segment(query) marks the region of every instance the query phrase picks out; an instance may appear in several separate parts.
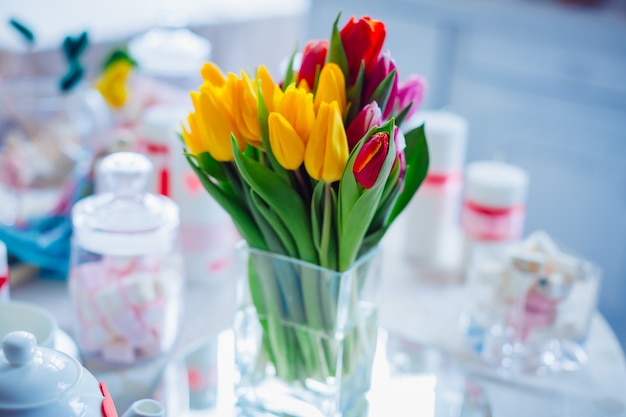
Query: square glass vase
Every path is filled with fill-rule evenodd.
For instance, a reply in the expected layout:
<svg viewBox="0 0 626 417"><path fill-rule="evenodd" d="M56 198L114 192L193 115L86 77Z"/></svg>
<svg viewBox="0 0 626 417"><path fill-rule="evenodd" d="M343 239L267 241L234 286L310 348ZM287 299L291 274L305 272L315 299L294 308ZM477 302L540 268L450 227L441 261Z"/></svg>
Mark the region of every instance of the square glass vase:
<svg viewBox="0 0 626 417"><path fill-rule="evenodd" d="M241 242L236 249L237 293L237 307L234 324L236 377L235 392L241 415L322 416L362 416L367 414L366 395L370 388L373 361L376 348L378 328L378 304L376 300L381 272L381 248L376 248L360 257L349 270L338 272L285 256L254 249Z"/></svg>

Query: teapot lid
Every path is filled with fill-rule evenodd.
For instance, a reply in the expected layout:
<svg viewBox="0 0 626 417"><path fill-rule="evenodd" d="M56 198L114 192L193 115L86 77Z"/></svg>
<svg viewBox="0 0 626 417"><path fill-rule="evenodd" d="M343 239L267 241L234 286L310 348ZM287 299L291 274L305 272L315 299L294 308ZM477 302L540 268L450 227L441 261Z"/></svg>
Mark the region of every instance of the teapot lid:
<svg viewBox="0 0 626 417"><path fill-rule="evenodd" d="M54 350L38 347L35 336L27 331L16 331L8 334L4 337L0 354L0 409L30 407L50 400L64 393L77 384L83 373L82 367L76 360L65 354Z"/></svg>

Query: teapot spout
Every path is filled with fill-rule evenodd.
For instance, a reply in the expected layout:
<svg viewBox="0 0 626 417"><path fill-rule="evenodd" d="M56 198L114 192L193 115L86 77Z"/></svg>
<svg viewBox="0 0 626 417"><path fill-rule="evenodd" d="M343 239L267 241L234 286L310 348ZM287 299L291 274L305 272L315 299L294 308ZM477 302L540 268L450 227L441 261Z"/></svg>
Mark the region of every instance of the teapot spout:
<svg viewBox="0 0 626 417"><path fill-rule="evenodd" d="M143 399L134 402L130 407L121 417L165 417L165 408L158 402L154 400L150 399Z"/></svg>

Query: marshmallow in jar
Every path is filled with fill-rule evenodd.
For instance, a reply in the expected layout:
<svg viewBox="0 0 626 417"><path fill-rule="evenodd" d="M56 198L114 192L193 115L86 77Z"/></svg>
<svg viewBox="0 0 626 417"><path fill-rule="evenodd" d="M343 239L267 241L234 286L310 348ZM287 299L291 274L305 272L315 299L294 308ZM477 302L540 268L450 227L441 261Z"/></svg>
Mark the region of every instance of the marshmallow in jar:
<svg viewBox="0 0 626 417"><path fill-rule="evenodd" d="M216 284L223 281L229 274L232 261L233 247L238 238L235 228L226 212L204 189L200 180L190 166L183 153L183 147L180 140L177 136L181 125L189 111L185 106L173 104L164 104L154 106L146 111L141 120L139 128L141 140L166 150L167 162L161 167L162 171L155 179L160 188L169 190L168 194L180 208L180 229L181 247L183 251L188 282L200 284Z"/></svg>
<svg viewBox="0 0 626 417"><path fill-rule="evenodd" d="M109 155L101 161L100 173L106 192L82 199L74 207L72 213L74 236L69 284L75 319L75 337L83 355L87 358L99 359L108 363L131 364L140 359L156 356L170 349L175 341L180 316L184 269L178 246L179 213L177 205L167 197L145 193L146 183L152 167L150 161L138 153L120 152Z"/></svg>
<svg viewBox="0 0 626 417"><path fill-rule="evenodd" d="M415 119L408 122L408 126L423 122L429 150L429 168L427 176L407 209L407 241L406 249L409 259L443 270L453 270L459 266L461 237L458 223L463 179L462 172L464 168L468 131L468 125L466 119L459 115L448 111L431 111L417 114Z"/></svg>

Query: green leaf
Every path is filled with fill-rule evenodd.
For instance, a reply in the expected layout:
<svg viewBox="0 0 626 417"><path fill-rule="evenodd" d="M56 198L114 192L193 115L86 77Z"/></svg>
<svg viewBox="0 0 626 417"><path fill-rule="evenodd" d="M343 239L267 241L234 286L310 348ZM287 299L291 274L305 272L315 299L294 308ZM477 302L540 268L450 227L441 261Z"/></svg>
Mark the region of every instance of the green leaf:
<svg viewBox="0 0 626 417"><path fill-rule="evenodd" d="M345 126L349 126L350 124L357 116L362 107L361 99L363 86L365 75L364 61L361 61L361 63L358 75L354 85L348 89L347 99L350 105L346 119Z"/></svg>
<svg viewBox="0 0 626 417"><path fill-rule="evenodd" d="M429 163L429 157L424 125L422 125L412 130L405 134L407 145L405 153L407 167L404 177L404 186L390 214L387 225L389 226L408 204L415 193L427 175Z"/></svg>
<svg viewBox="0 0 626 417"><path fill-rule="evenodd" d="M198 154L187 154L194 158L197 162L199 167L204 171L211 177L216 179L222 181L226 180L226 175L223 168L222 163L214 159L209 152L203 152Z"/></svg>
<svg viewBox="0 0 626 417"><path fill-rule="evenodd" d="M327 54L327 62L331 62L337 64L342 71L347 85L349 82L350 78L348 61L344 47L341 41L340 33L338 27L338 23L342 12L339 12L333 26L329 46L329 50Z"/></svg>
<svg viewBox="0 0 626 417"><path fill-rule="evenodd" d="M286 180L262 164L243 155L239 149L235 138L231 137L235 162L243 178L249 185L269 206L280 218L294 238L298 251L298 259L317 264L317 258L312 236L310 214L302 199Z"/></svg>
<svg viewBox="0 0 626 417"><path fill-rule="evenodd" d="M248 209L242 201L226 193L214 183L206 173L192 161L190 157L186 155L186 158L191 167L200 180L205 189L216 201L219 205L225 209L232 219L237 229L243 238L247 241L250 246L264 250L268 249L266 244L259 232L257 226L252 220L252 216Z"/></svg>
<svg viewBox="0 0 626 417"><path fill-rule="evenodd" d="M321 225L323 222L323 208L324 186L324 181L319 181L316 185L313 192L311 202L312 235L314 243L318 253L321 251Z"/></svg>
<svg viewBox="0 0 626 417"><path fill-rule="evenodd" d="M364 236L370 227L373 218L380 203L384 188L396 157L396 149L393 139L394 122L392 118L390 121L376 130L376 132L384 131L390 135L389 147L388 152L376 182L372 188L363 191L349 211L342 207L340 223L339 240L339 270L343 271L349 268L356 260L360 250ZM357 153L353 152L348 161L346 168L349 177L353 176L352 172ZM362 147L361 142L356 148ZM347 173L344 172L343 180ZM340 204L342 197L340 194Z"/></svg>
<svg viewBox="0 0 626 417"><path fill-rule="evenodd" d="M264 149L273 171L283 178L287 180L289 176L286 170L282 167L273 154L269 138L269 132L268 119L269 113L263 94L260 82L257 85L258 116L260 125L262 142Z"/></svg>
<svg viewBox="0 0 626 417"><path fill-rule="evenodd" d="M252 203L265 222L269 226L269 230L263 234L265 235L268 231L273 235L275 235L280 242L281 249L280 253L283 253L291 257L297 256L297 250L293 238L279 217L269 207L265 201L255 192L251 191L250 195ZM270 249L272 246L270 243Z"/></svg>
<svg viewBox="0 0 626 417"><path fill-rule="evenodd" d="M401 110L395 117L396 121L396 125L400 126L402 124L413 104L413 102L411 102Z"/></svg>
<svg viewBox="0 0 626 417"><path fill-rule="evenodd" d="M372 101L376 101L380 108L383 113L389 99L395 78L396 74L396 70L394 69L389 73L377 87L372 94L372 96L367 99L367 103L371 103Z"/></svg>
<svg viewBox="0 0 626 417"><path fill-rule="evenodd" d="M283 83L283 92L294 80L294 75L293 66L295 57L298 51L297 45L290 57L287 68Z"/></svg>

